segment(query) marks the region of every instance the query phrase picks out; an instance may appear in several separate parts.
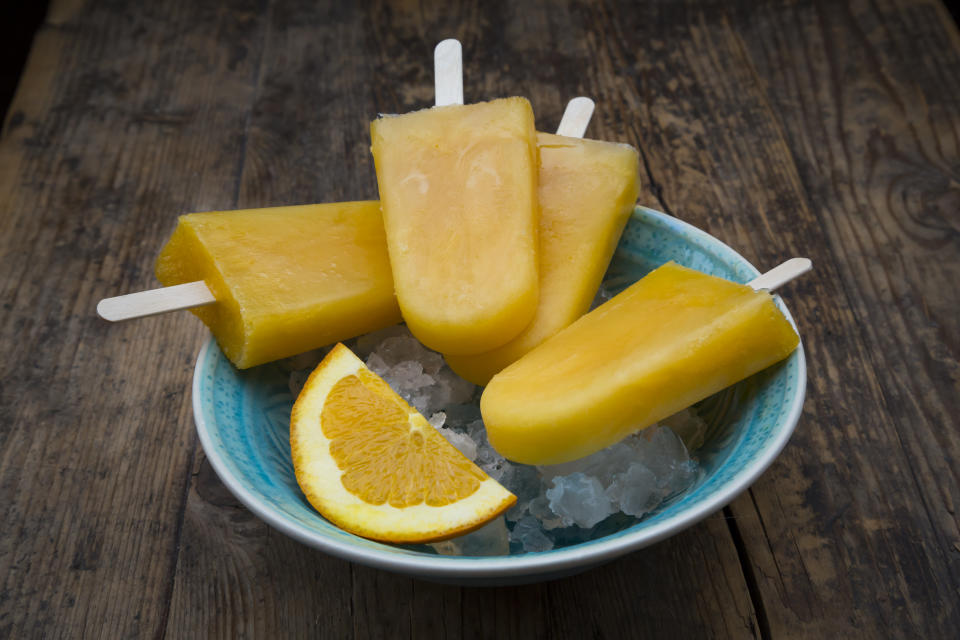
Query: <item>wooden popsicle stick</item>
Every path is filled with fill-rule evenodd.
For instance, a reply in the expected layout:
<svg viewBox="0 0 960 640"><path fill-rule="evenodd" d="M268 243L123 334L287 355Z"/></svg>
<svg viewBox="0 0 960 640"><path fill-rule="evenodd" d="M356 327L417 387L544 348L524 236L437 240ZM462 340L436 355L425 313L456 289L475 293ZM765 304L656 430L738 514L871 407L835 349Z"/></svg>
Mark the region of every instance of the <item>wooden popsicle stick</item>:
<svg viewBox="0 0 960 640"><path fill-rule="evenodd" d="M435 81L435 106L458 105L463 105L462 47L460 42L455 39L446 39L436 45L434 53Z"/></svg>
<svg viewBox="0 0 960 640"><path fill-rule="evenodd" d="M168 312L202 306L214 303L216 299L202 280L189 283L144 291L103 299L97 304L97 313L102 318L112 322L151 316Z"/></svg>
<svg viewBox="0 0 960 640"><path fill-rule="evenodd" d="M590 121L594 110L595 104L593 100L587 97L581 96L569 101L566 107L560 123L557 130L557 135L579 138L583 137Z"/></svg>
<svg viewBox="0 0 960 640"><path fill-rule="evenodd" d="M810 259L806 258L793 258L784 262L747 283L752 288L757 291L764 290L772 291L777 288L812 269L812 263Z"/></svg>

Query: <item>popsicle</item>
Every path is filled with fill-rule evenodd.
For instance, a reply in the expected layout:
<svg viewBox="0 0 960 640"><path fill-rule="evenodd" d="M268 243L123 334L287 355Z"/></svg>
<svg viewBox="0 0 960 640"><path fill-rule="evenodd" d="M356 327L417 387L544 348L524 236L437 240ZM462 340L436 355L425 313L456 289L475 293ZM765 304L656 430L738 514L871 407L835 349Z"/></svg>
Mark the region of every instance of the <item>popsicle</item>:
<svg viewBox="0 0 960 640"><path fill-rule="evenodd" d="M538 301L538 256L537 151L532 108L526 98L514 97L467 105L442 103L444 92L438 91L439 103L432 108L401 115L380 117L371 124L372 151L375 163L388 249L399 306L410 330L424 345L443 353L460 355L489 351L516 337L533 317Z"/></svg>
<svg viewBox="0 0 960 640"><path fill-rule="evenodd" d="M368 201L187 214L179 218L176 229L156 260L156 277L167 286L183 285L208 289L209 304L191 309L211 330L226 356L241 369L309 350L400 322L400 312L395 299L378 201Z"/></svg>
<svg viewBox="0 0 960 640"><path fill-rule="evenodd" d="M538 195L541 208L540 227L539 303L533 321L515 338L497 349L474 355L446 355L446 361L457 374L478 385L485 385L493 375L584 314L589 308L637 199L639 162L637 151L628 145L539 133L537 137L540 157Z"/></svg>
<svg viewBox="0 0 960 640"><path fill-rule="evenodd" d="M290 355L292 350L313 348L328 335L335 341L398 322L400 317L393 289L382 224L376 202L360 202L186 215L161 258L163 265L157 272L168 287L104 299L97 305L100 316L113 322L192 308L213 330L223 349L240 368ZM299 334L280 324L246 319L235 298L245 297L253 310L259 309L250 296L250 281L233 268L234 259L243 254L238 246L245 236L266 241L278 234L285 225L297 235L291 242L270 244L271 259L260 263L259 277L266 278L274 266L282 266L284 282L304 282L304 297L290 296L290 300L301 301L314 299L335 282L310 276L316 269L334 269L339 265L358 264L354 274L367 273L372 287L360 296L355 288L335 289L327 292L332 302L342 303L343 315L334 317L336 307L328 307L318 318L325 329L321 331L307 322L302 324L305 333ZM570 100L558 130L569 136L581 136L593 111L593 101L583 97ZM218 298L204 280L188 281L194 272L207 274L210 269L197 266L200 259L226 266L228 277L219 276L222 283L218 291L227 293L222 305L216 305ZM317 236L312 240L331 242L348 237L364 237L359 246L324 247L323 255L312 252L303 259L297 253L312 234ZM186 249L192 233L207 249L199 253ZM197 233L203 219L214 215L218 224L214 233L208 223ZM255 359L240 354L251 349L262 351ZM240 287L240 294L231 293L231 287ZM336 257L343 253L349 256L345 261ZM227 232L226 226L235 226L234 233ZM276 346L263 352L263 344ZM284 332L271 338L273 331Z"/></svg>
<svg viewBox="0 0 960 640"><path fill-rule="evenodd" d="M787 357L799 343L798 335L766 290L779 284L775 277L786 271L790 278L810 268L809 259L794 259L745 286L689 269L670 262L653 271L604 304L575 321L492 378L481 397L481 410L490 443L506 458L526 464L556 464L580 458L597 451Z"/></svg>

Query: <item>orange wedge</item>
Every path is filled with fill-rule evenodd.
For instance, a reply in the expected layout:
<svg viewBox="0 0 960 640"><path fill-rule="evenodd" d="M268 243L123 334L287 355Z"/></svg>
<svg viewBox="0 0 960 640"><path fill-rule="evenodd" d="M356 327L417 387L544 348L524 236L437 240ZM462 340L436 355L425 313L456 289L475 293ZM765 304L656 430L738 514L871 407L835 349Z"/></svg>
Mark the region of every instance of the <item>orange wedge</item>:
<svg viewBox="0 0 960 640"><path fill-rule="evenodd" d="M333 524L359 536L391 543L414 543L440 541L475 530L501 514L515 502L517 498L466 458L347 348L338 343L312 373L293 407L290 426L291 451L297 481L311 505Z"/></svg>

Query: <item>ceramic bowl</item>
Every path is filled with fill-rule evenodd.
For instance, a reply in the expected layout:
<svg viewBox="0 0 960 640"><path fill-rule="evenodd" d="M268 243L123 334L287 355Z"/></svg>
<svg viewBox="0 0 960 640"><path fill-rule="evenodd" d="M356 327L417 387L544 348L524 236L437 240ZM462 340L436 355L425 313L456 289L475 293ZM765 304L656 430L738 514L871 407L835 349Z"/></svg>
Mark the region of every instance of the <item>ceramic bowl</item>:
<svg viewBox="0 0 960 640"><path fill-rule="evenodd" d="M309 546L350 561L431 580L471 585L532 582L572 574L650 545L696 523L726 505L747 488L770 465L788 441L801 413L807 383L803 345L784 361L696 405L697 411L710 424L706 444L695 452L702 472L693 486L638 522L619 528L599 527L595 538L549 551L494 557L456 557L436 555L420 548L398 547L371 541L346 533L324 520L306 501L295 480L288 444L289 415L294 399L287 387L288 374L274 363L243 371L235 370L211 338L198 355L193 384L193 404L198 434L207 457L222 481L241 502L271 526ZM759 273L746 259L712 236L668 215L638 206L625 230L605 279L607 287L617 292L665 261L671 261L738 282L747 282ZM776 302L789 319L790 315L779 297Z"/></svg>

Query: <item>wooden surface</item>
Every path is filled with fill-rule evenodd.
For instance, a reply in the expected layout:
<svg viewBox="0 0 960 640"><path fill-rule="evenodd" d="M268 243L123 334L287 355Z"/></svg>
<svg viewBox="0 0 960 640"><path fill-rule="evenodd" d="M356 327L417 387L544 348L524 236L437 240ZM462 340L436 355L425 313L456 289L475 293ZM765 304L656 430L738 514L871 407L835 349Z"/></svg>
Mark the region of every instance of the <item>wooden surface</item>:
<svg viewBox="0 0 960 640"><path fill-rule="evenodd" d="M329 3L288 0L114 2L55 0L37 36L0 138L0 354L5 366L0 388L0 637L29 637L517 637L955 637L960 623L960 295L960 35L944 7L934 0L623 2L399 2ZM587 136L629 142L642 150L645 176L640 203L670 212L728 242L762 269L792 255L810 255L817 269L786 293L807 348L809 392L797 433L771 469L730 507L669 540L577 577L518 588L468 589L416 581L327 557L273 531L239 504L212 473L193 431L189 389L193 362L206 330L185 312L111 327L94 315L99 298L154 286L152 260L181 212L367 198L377 194L366 125L375 114L424 107L432 102L432 46L446 36L463 40L466 100L513 94L530 96L540 129L553 130L568 98L585 93L598 102Z"/></svg>

